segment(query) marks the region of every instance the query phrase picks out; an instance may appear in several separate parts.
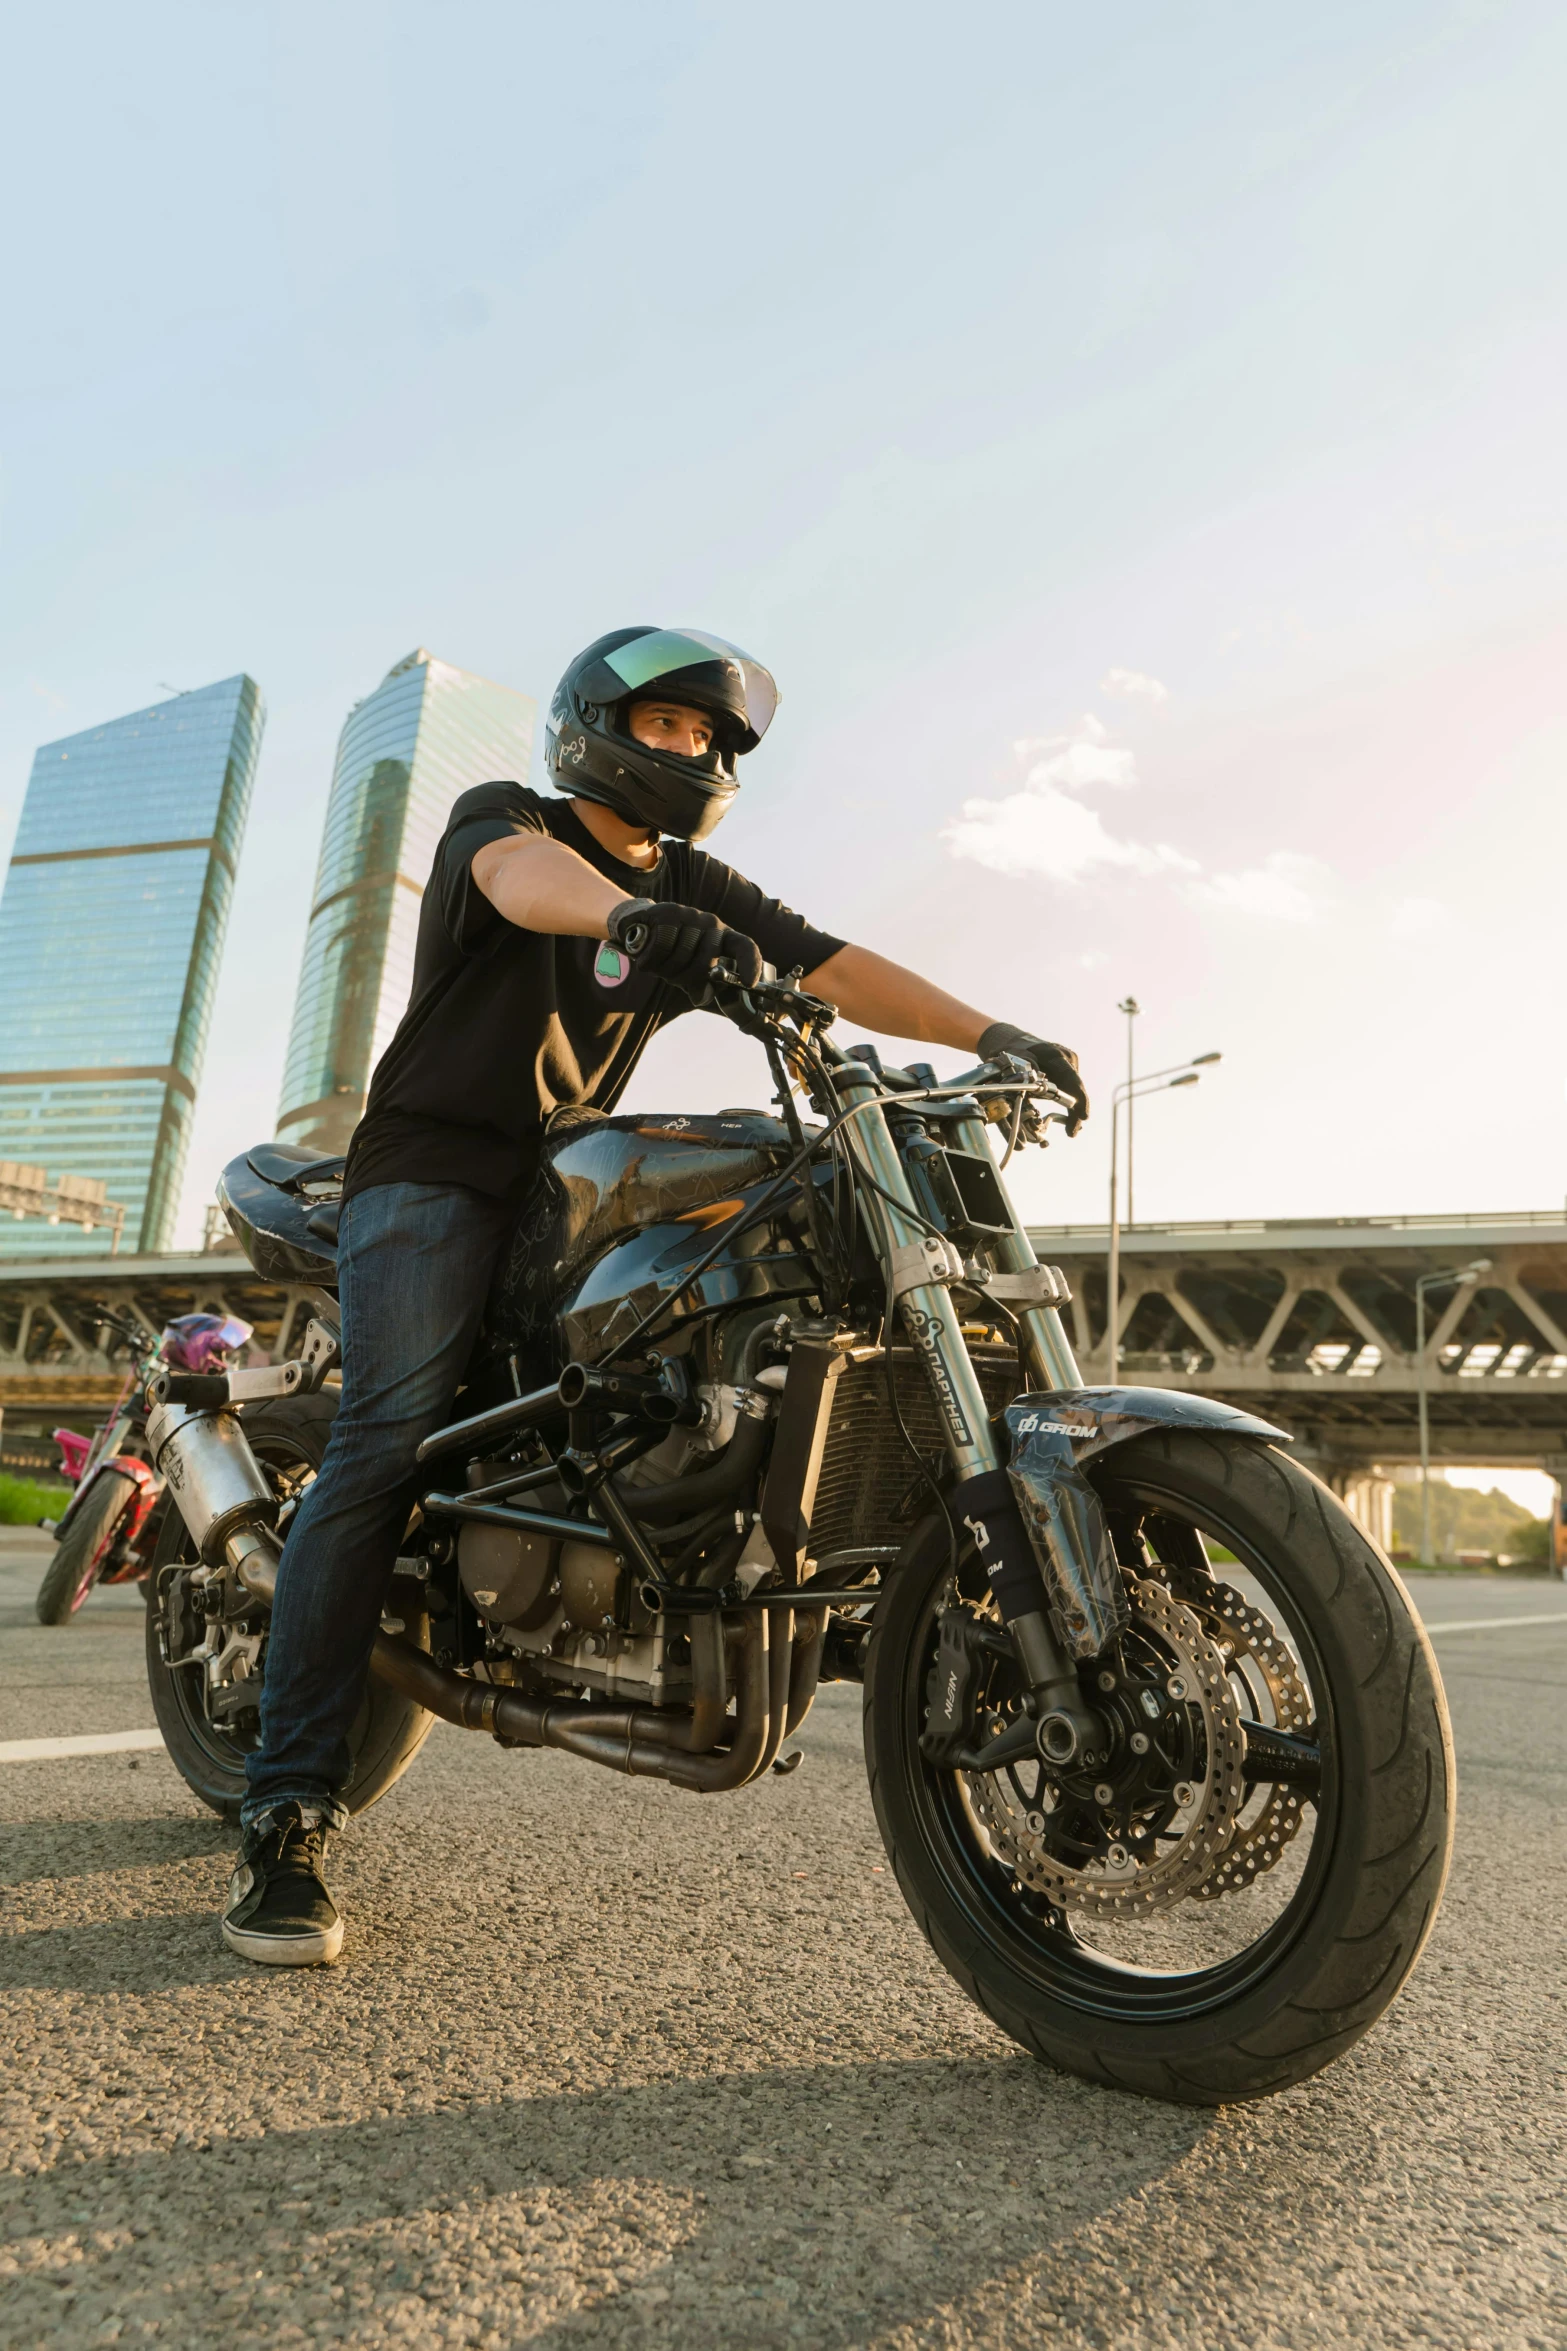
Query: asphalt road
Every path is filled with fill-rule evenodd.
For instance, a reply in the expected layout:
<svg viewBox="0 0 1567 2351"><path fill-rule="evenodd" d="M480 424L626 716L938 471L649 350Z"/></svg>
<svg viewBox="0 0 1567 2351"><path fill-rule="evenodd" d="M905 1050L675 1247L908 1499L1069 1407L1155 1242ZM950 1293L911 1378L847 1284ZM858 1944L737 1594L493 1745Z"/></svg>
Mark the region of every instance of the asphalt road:
<svg viewBox="0 0 1567 2351"><path fill-rule="evenodd" d="M752 2351L752 2346L1257 2346L1551 2346L1567 2340L1563 1930L1567 1590L1535 1580L1429 1576L1417 1596L1432 1623L1560 1611L1563 1622L1441 1638L1463 1774L1458 1858L1439 1929L1410 1990L1372 2036L1315 2082L1263 2105L1199 2114L1096 2091L1020 2055L932 1962L882 1864L860 1762L856 1690L827 1691L806 1731L806 1767L735 1798L700 1800L438 1727L411 1775L337 1847L334 1876L350 1925L336 1970L267 1976L228 1956L213 1923L232 1844L158 1753L0 1764L0 1995L7 2016L0 2090L0 2344L467 2346ZM101 1594L72 1628L45 1632L30 1613L42 1552L26 1537L0 1553L0 1741L147 1726L136 1594Z"/></svg>

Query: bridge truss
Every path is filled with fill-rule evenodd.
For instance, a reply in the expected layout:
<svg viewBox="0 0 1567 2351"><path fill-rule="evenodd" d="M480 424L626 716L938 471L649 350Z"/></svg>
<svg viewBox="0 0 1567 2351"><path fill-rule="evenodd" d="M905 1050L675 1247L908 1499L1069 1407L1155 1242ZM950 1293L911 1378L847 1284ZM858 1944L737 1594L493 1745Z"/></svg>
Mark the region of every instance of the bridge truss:
<svg viewBox="0 0 1567 2351"><path fill-rule="evenodd" d="M1519 1211L1511 1214L1134 1226L1121 1233L1120 1378L1124 1383L1184 1387L1246 1405L1293 1433L1299 1455L1347 1497L1380 1535L1392 1500L1383 1471L1419 1459L1415 1283L1420 1275L1457 1272L1483 1257L1491 1267L1471 1285L1427 1290L1425 1369L1433 1462L1541 1470L1567 1478L1567 1216ZM1088 1378L1107 1378L1106 1227L1033 1228L1036 1252L1069 1275L1073 1340Z"/></svg>

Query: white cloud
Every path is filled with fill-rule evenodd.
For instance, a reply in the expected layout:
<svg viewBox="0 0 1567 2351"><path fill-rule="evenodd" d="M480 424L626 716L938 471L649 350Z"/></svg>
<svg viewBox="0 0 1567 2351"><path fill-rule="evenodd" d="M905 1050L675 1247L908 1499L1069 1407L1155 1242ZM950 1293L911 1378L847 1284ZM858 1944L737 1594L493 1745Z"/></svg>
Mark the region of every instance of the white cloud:
<svg viewBox="0 0 1567 2351"><path fill-rule="evenodd" d="M1169 689L1160 681L1146 674L1119 667L1112 667L1100 681L1100 691L1116 697L1157 707L1169 699Z"/></svg>
<svg viewBox="0 0 1567 2351"><path fill-rule="evenodd" d="M1170 844L1129 839L1109 829L1099 811L1080 796L1097 786L1126 791L1139 783L1134 753L1113 744L1103 723L1088 712L1067 733L1015 742L1013 752L1027 768L1021 787L1001 798L970 798L940 836L952 855L1012 879L1042 879L1070 888L1113 872L1169 877L1193 906L1277 924L1304 927L1339 911L1336 876L1321 860L1292 851L1274 851L1253 867L1208 875L1198 860ZM1441 915L1434 901L1410 899L1399 902L1386 919L1396 935L1413 935Z"/></svg>
<svg viewBox="0 0 1567 2351"><path fill-rule="evenodd" d="M1019 760L1034 760L1027 779L1030 786L1078 791L1102 785L1124 790L1138 783L1134 753L1111 745L1104 724L1092 713L1085 713L1068 733L1017 742L1012 748Z"/></svg>
<svg viewBox="0 0 1567 2351"><path fill-rule="evenodd" d="M1110 744L1102 723L1090 712L1066 734L1018 742L1012 747L1019 759L1032 760L1022 789L999 800L971 799L941 836L953 854L1013 878L1041 877L1072 885L1104 869L1197 874L1197 863L1167 844L1148 845L1120 838L1108 830L1098 812L1071 795L1099 786L1125 790L1138 783L1134 754Z"/></svg>
<svg viewBox="0 0 1567 2351"><path fill-rule="evenodd" d="M1226 874L1215 874L1193 885L1193 896L1206 905L1270 921L1303 924L1315 921L1327 910L1333 881L1331 870L1318 860L1285 850L1269 855L1260 866Z"/></svg>

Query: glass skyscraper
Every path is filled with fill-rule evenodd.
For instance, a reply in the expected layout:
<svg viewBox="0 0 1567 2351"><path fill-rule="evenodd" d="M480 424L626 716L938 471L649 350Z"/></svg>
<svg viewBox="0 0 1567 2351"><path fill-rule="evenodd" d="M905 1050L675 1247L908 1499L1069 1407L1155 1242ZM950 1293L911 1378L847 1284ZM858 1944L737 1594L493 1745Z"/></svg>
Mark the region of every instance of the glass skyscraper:
<svg viewBox="0 0 1567 2351"><path fill-rule="evenodd" d="M532 698L436 660L422 647L395 665L377 689L350 713L340 736L292 1025L277 1138L325 1154L342 1151L360 1117L370 1075L409 1002L420 899L452 802L467 787L488 780L527 779L536 709Z"/></svg>
<svg viewBox="0 0 1567 2351"><path fill-rule="evenodd" d="M263 697L251 677L240 675L42 747L36 754L0 905L0 1160L106 1183L109 1198L125 1205L124 1246L154 1251L168 1248L177 1211L216 980L264 723ZM0 1215L0 1256L103 1253L104 1233Z"/></svg>

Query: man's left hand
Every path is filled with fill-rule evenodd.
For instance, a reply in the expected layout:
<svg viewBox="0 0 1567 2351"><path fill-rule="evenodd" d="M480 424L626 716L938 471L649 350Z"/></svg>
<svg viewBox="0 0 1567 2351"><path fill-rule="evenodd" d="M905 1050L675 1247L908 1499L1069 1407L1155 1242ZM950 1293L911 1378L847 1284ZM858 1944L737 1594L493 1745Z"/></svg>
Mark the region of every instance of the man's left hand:
<svg viewBox="0 0 1567 2351"><path fill-rule="evenodd" d="M1066 1126L1067 1137L1075 1137L1089 1115L1089 1102L1079 1071L1077 1055L1063 1046L1045 1040L999 1020L989 1025L978 1039L978 1051L987 1061L1007 1052L1030 1062L1046 1080L1072 1103Z"/></svg>

